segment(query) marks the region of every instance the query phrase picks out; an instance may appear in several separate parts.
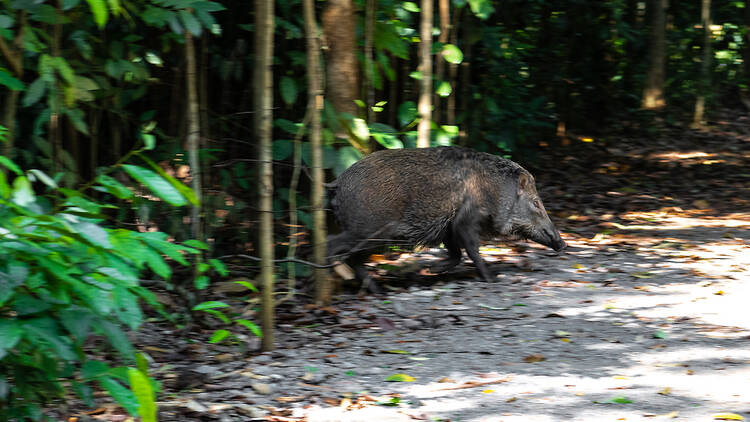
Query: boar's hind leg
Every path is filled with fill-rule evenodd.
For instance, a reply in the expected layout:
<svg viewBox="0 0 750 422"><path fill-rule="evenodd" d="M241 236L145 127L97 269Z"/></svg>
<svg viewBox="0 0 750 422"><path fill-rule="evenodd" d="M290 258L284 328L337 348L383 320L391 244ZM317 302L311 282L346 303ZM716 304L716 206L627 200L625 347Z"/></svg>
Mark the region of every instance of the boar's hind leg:
<svg viewBox="0 0 750 422"><path fill-rule="evenodd" d="M434 273L441 273L450 270L460 263L462 254L461 249L456 240L452 228L449 228L443 242L448 252L448 257L434 264L430 267L430 271Z"/></svg>

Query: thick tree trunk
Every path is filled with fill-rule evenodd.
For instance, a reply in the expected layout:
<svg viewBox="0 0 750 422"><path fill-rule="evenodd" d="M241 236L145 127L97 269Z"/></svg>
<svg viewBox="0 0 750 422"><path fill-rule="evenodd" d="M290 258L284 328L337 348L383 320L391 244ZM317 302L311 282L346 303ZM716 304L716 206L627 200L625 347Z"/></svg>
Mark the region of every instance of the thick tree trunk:
<svg viewBox="0 0 750 422"><path fill-rule="evenodd" d="M365 47L364 45L365 60L364 75L366 100L366 118L368 123L374 122L374 112L372 108L375 103L375 88L373 85L373 75L375 71L373 47L374 26L377 0L366 0L365 27Z"/></svg>
<svg viewBox="0 0 750 422"><path fill-rule="evenodd" d="M311 199L313 218L313 253L315 263L321 265L325 264L326 258L326 225L325 212L323 207L324 183L322 140L321 114L323 107L323 94L318 29L315 18L313 0L303 0L305 27L307 42L308 103L308 111L311 123L310 134L312 181ZM315 268L316 294L316 305L326 305L330 303L332 293L331 282L327 269ZM373 4L374 0L367 0Z"/></svg>
<svg viewBox="0 0 750 422"><path fill-rule="evenodd" d="M357 71L355 26L356 20L354 16L352 0L328 0L322 16L323 29L328 47L326 81L326 96L337 113L348 113L356 116L357 109L354 101L357 97Z"/></svg>
<svg viewBox="0 0 750 422"><path fill-rule="evenodd" d="M433 12L433 0L421 0L421 13L420 34L419 57L420 61L419 68L421 72L420 91L418 106L418 112L420 119L417 132L417 146L421 148L430 147L430 129L432 117L432 58L431 54L432 42Z"/></svg>
<svg viewBox="0 0 750 422"><path fill-rule="evenodd" d="M256 99L255 105L256 117L256 132L259 139L259 149L260 181L259 185L260 209L260 222L258 247L261 260L262 308L262 349L267 352L274 348L274 284L273 211L272 205L273 187L272 146L273 93L273 70L274 0L256 0L256 54L255 77Z"/></svg>
<svg viewBox="0 0 750 422"><path fill-rule="evenodd" d="M710 11L711 5L711 0L701 0L701 19L703 30L703 41L700 80L698 86L698 94L696 100L693 119L693 127L700 127L704 125L704 116L706 97L710 91L711 82L710 73L712 59L711 28L711 15Z"/></svg>
<svg viewBox="0 0 750 422"><path fill-rule="evenodd" d="M202 197L201 174L201 169L199 157L200 140L201 132L198 95L197 92L197 69L193 36L187 29L184 34L186 66L186 74L187 108L186 113L187 129L187 133L185 145L187 152L191 176L191 186L200 201ZM194 204L191 209L191 234L192 238L203 241L202 236L200 213L200 204Z"/></svg>
<svg viewBox="0 0 750 422"><path fill-rule="evenodd" d="M666 63L666 44L665 37L667 0L652 0L649 4L651 8L651 28L652 34L650 46L650 65L645 86L643 91L641 107L645 109L652 110L657 110L663 108L665 104L664 90L664 86Z"/></svg>

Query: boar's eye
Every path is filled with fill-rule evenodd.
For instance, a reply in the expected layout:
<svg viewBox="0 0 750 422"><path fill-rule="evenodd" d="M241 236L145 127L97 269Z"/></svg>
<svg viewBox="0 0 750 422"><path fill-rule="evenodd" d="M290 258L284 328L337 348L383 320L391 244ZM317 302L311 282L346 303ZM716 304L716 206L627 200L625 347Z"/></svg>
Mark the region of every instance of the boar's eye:
<svg viewBox="0 0 750 422"><path fill-rule="evenodd" d="M534 207L538 209L541 209L541 204L539 200L537 199L536 198L533 202Z"/></svg>

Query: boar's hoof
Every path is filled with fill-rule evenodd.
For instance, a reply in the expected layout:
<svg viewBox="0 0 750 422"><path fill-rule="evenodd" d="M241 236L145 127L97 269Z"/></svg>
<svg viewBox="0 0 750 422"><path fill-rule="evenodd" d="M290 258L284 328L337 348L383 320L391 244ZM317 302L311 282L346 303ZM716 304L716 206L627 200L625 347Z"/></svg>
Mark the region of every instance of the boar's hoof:
<svg viewBox="0 0 750 422"><path fill-rule="evenodd" d="M454 258L450 257L442 260L430 266L430 272L437 274L445 272L451 270L459 264L461 260L460 258Z"/></svg>

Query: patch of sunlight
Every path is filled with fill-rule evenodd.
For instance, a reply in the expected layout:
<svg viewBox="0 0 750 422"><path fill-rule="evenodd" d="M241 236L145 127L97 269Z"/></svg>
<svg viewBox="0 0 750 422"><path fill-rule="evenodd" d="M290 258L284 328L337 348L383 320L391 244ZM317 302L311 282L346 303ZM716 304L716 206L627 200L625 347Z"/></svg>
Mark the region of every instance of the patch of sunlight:
<svg viewBox="0 0 750 422"><path fill-rule="evenodd" d="M673 151L671 152L667 152L655 154L650 155L649 158L654 159L659 159L663 161L668 161L689 160L697 158L710 158L718 156L714 153L708 153L700 151L682 152Z"/></svg>

